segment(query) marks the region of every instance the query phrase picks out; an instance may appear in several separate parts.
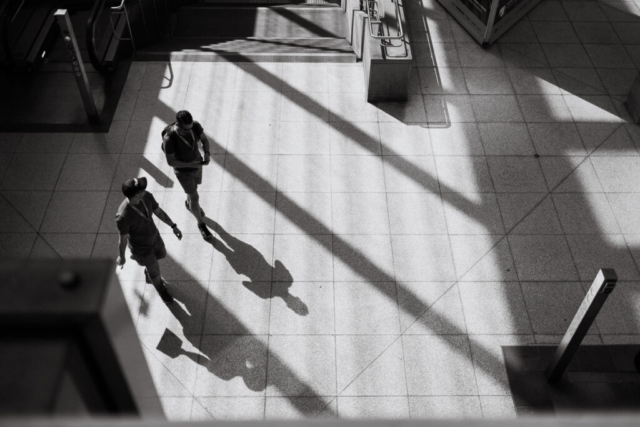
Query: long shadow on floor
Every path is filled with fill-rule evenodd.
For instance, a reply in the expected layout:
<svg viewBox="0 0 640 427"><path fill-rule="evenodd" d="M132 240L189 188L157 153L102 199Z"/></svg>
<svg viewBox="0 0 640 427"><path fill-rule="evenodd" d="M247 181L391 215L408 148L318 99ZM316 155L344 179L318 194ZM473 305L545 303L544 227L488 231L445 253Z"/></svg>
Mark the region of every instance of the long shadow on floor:
<svg viewBox="0 0 640 427"><path fill-rule="evenodd" d="M289 291L294 281L288 269L277 259L273 267L256 248L230 234L219 224L207 218L207 225L218 233L220 240L213 236L210 242L214 248L225 256L230 265L237 274L246 276L250 279L241 283L248 289L262 299L279 297L283 299L287 306L298 315L305 316L309 313L308 307L301 299L293 295ZM265 282L264 278L270 278L278 283Z"/></svg>
<svg viewBox="0 0 640 427"><path fill-rule="evenodd" d="M228 383L228 385L210 384L206 377L200 377L203 389L223 395L234 395L237 384L230 382L240 376L248 389L255 392L262 392L269 386L273 387L279 396L286 396L301 414L311 417L324 413L333 413L332 409L328 408L331 399L317 394L312 387L294 373L276 354L268 351L268 344L259 336L255 335L222 303L211 294L207 295L207 301L203 304L200 292L187 292L177 282L169 288L177 301L166 305L182 327L181 335L198 351L185 350L183 339L170 330L166 329L155 349L174 359L182 355L205 368L216 377ZM207 329L207 319L214 318L206 313L216 313L215 318L225 325L226 330L234 330L235 334L203 334Z"/></svg>
<svg viewBox="0 0 640 427"><path fill-rule="evenodd" d="M429 191L440 193L443 200L468 214L472 212L482 205L467 199L457 191L438 182L436 178L400 155L396 156L387 155L383 159L399 172ZM389 281L394 281L354 248L337 236L333 236L333 245L326 248L335 254L339 254L339 258L348 262L363 278L371 281L373 287L378 288L376 284L383 276ZM475 367L480 369L484 374L494 378L502 368L501 355L494 354L480 343L471 348ZM233 166L233 175L237 177L242 176L245 184L259 195L266 184L257 174L228 152L223 166L229 171L229 165ZM316 224L317 220L295 203L288 201L291 206L286 216L303 230L309 230L309 223ZM400 303L400 309L413 315L429 328L432 322L422 316L430 307L420 302L414 304ZM273 87L281 87L286 84L276 77L260 70L254 70L253 75L260 80ZM354 139L355 143L367 139L365 134L347 123L347 129L361 138ZM408 301L420 301L417 297L399 282L397 287L409 295ZM505 174L514 175L498 161L494 162L496 171L505 170ZM438 316L439 320L444 320L452 331L459 331L456 326ZM569 250L564 240L558 243L567 255ZM531 246L531 241L523 237L521 246ZM509 256L511 251L506 237L501 239L505 243ZM382 146L386 153L396 153L392 149ZM509 301L505 306L516 307L515 301ZM571 268L571 276L578 280L577 273ZM517 226L517 221L507 231L506 235ZM481 217L470 215L480 222L484 222ZM497 267L494 271L501 272L507 268ZM389 298L396 298L395 294L385 293ZM525 322L522 327L530 330L530 326ZM511 263L505 263L503 267L511 267ZM219 151L224 151L224 147L218 147ZM549 187L557 187L558 183ZM500 257L496 262L501 263ZM309 100L309 105L314 106ZM521 177L516 173L516 178ZM487 227L492 224L487 222ZM469 357L467 352L464 356ZM383 292L383 289L376 289Z"/></svg>
<svg viewBox="0 0 640 427"><path fill-rule="evenodd" d="M204 367L215 376L225 381L229 381L236 377L241 377L246 387L253 391L261 391L265 389L267 384L267 348L253 336L247 335L209 336L194 335L202 326L201 321L202 313L198 313L199 308L197 302L182 297L182 305L178 302L170 303L168 307L174 316L178 319L182 326L184 335L201 354L182 349L182 340L170 330L166 329L156 348L168 356L174 358L183 355ZM221 304L215 303L213 309L218 310L224 310ZM227 316L227 320L233 320L233 316Z"/></svg>

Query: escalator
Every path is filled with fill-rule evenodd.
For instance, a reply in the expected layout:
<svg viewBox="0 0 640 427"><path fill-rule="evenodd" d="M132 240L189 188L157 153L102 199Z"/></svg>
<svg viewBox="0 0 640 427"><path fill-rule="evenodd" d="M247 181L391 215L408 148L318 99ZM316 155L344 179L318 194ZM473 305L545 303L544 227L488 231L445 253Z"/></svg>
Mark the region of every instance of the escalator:
<svg viewBox="0 0 640 427"><path fill-rule="evenodd" d="M130 63L129 58L134 46L131 30L138 18L122 11L122 0L0 0L0 90L4 94L0 99L0 131L78 131L83 130L106 131L114 113ZM54 14L59 9L67 9L95 103L100 113L99 125L88 123L69 54ZM147 43L151 40L141 40Z"/></svg>
<svg viewBox="0 0 640 427"><path fill-rule="evenodd" d="M17 71L21 70L36 71L46 64L52 64L68 62L68 57L64 48L54 16L54 12L59 9L68 9L83 59L88 61L90 56L87 44L87 23L95 5L96 0L5 0L6 5L2 14L0 24L2 28L2 59L5 65ZM105 48L102 43L110 43L113 39L113 34L110 30L108 21L102 19L96 21L95 30L100 42L99 47ZM105 51L96 53L104 59Z"/></svg>
<svg viewBox="0 0 640 427"><path fill-rule="evenodd" d="M354 62L356 57L349 42L350 30L344 8L334 0L223 0L219 2L191 0L0 0L0 132L51 131L74 132L107 132L116 110L132 58L142 61L177 60L252 62L269 61L304 62ZM82 59L87 77L83 87L75 78L80 75L72 66L68 46L64 41L54 14L57 9L67 9L78 44L78 54ZM88 121L87 93L91 93L100 118Z"/></svg>
<svg viewBox="0 0 640 427"><path fill-rule="evenodd" d="M245 62L356 62L356 57L349 42L349 27L344 9L333 1L313 2L285 0L260 0L258 4L247 4L239 1L215 2L196 2L183 6L170 17L169 36L137 51L137 60L218 61Z"/></svg>

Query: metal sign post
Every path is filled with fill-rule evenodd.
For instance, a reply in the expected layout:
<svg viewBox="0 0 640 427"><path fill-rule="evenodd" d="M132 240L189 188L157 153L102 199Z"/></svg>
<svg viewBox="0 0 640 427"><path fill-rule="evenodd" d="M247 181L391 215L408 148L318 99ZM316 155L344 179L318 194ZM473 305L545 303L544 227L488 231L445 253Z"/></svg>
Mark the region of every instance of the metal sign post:
<svg viewBox="0 0 640 427"><path fill-rule="evenodd" d="M88 78L80 52L77 41L70 19L67 9L58 9L54 14L62 33L65 45L69 54L75 79L78 85L83 103L90 122L99 122L99 116L89 82Z"/></svg>
<svg viewBox="0 0 640 427"><path fill-rule="evenodd" d="M556 383L560 378L578 349L583 339L596 317L607 298L614 288L617 282L617 276L614 269L605 268L600 270L592 284L555 353L545 372L549 383Z"/></svg>

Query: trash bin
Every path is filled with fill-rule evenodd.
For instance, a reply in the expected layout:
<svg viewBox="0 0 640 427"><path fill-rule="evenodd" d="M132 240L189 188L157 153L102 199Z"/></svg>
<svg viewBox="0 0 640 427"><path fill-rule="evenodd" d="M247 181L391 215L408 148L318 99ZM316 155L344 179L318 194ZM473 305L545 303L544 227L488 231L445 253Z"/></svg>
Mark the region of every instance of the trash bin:
<svg viewBox="0 0 640 427"><path fill-rule="evenodd" d="M437 0L470 34L477 42L483 46L488 46L503 34L536 5L542 0Z"/></svg>

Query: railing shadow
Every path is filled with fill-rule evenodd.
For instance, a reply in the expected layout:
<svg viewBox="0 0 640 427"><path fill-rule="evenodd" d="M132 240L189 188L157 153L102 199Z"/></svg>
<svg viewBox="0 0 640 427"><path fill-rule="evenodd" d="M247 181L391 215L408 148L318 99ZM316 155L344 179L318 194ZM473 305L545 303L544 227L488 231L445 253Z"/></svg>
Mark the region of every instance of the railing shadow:
<svg viewBox="0 0 640 427"><path fill-rule="evenodd" d="M417 323L430 330L435 318L440 328L452 335L467 335L467 331L454 323L444 314L435 312L432 306L423 302L410 288L405 286L375 264L341 237L335 234L283 193L277 193L288 209L280 212L290 221L302 230L315 230L309 235L328 252L332 254L347 265L376 290L392 301L398 301L396 292L401 292L405 297L399 304L399 309L414 320L410 324ZM441 193L443 201L451 204L463 212L475 211L479 206L454 190L445 186L434 177L397 154L391 147L384 146L383 151L390 154L382 159L386 161L392 160L391 165L401 173L429 191ZM277 190L230 152L226 151L226 159L221 157L212 159L225 168L225 162L233 164L233 175L267 203L272 203L264 196ZM496 371L504 370L499 356L481 345L459 347L448 342L452 351L461 352L461 357L472 357L482 371L489 376L495 375ZM282 94L304 104L312 112L321 110L321 106L307 95L298 91L263 69L251 69L253 76L262 82L274 88L286 87ZM342 121L328 123L340 131L347 133L367 150L374 145L365 143L372 138L351 123ZM225 148L216 142L210 140L212 151L225 152ZM333 235L333 240L317 239L317 235ZM396 283L398 289L387 287L384 283ZM500 240L487 249L487 253L500 242ZM455 277L456 273L447 273L447 277ZM443 272L435 272L442 277ZM465 274L458 271L457 276ZM504 266L505 270L513 266ZM429 317L424 315L430 311ZM169 106L164 107L170 111Z"/></svg>
<svg viewBox="0 0 640 427"><path fill-rule="evenodd" d="M364 279L392 300L396 298L395 292L389 293L377 286L376 282L382 279L396 282L401 290L409 295L409 304L400 303L400 310L418 319L431 308L420 302L418 297L376 266L364 256L338 236L333 236L334 247L324 245L326 249L346 263ZM441 192L443 201L467 213L483 204L471 203L462 195L445 186L435 178L399 155L387 146L385 152L397 154L387 156L382 160L387 161L393 156L396 163L393 167L413 181L432 192ZM309 229L308 224L314 224L313 229L331 234L329 230L298 205L284 196L285 203L290 207L285 214L289 220L303 230ZM472 347L473 362L483 371L483 375L494 376L502 367L502 359L480 345ZM253 191L259 195L267 188L271 191L277 191L271 187L254 172L240 161L231 153L227 152L227 157L231 157L237 166L235 173ZM273 76L257 69L253 75L275 88L279 88L283 83ZM467 331L461 330L451 323L443 316L436 314L437 320L442 323L455 334L467 335ZM347 122L349 132L357 134L356 141L367 141L371 139ZM610 252L615 257L629 257L628 249L614 249ZM530 213L544 201L553 199L549 192L545 197L531 209ZM561 166L569 174L575 167L568 162ZM505 306L516 307L515 301L507 295ZM515 229L524 217L505 232L508 234ZM484 223L489 229L492 225L479 218L473 218L480 223ZM558 187L560 182L549 186L551 191ZM598 225L597 219L593 216L590 223ZM305 100L305 104L314 105L312 100ZM224 151L224 147L217 145L215 149ZM298 92L295 96L304 98L304 94ZM499 272L503 270L504 265L498 265ZM424 323L428 329L432 324ZM291 88L283 94L286 97ZM498 278L494 280L504 280L504 278ZM573 281L578 281L578 275ZM418 322L425 322L421 318ZM506 239L503 235L500 240Z"/></svg>

